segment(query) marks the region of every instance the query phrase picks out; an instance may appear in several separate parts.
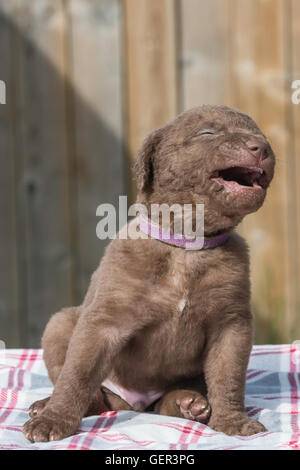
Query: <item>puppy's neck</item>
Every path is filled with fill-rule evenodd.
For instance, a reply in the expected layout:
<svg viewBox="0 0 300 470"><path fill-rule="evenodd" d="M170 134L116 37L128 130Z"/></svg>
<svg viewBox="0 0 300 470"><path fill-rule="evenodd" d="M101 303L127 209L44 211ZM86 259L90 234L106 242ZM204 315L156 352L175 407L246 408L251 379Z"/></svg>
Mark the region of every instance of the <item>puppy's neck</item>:
<svg viewBox="0 0 300 470"><path fill-rule="evenodd" d="M181 234L177 234L173 232L164 230L161 225L154 222L143 214L140 214L138 218L138 224L142 232L150 237L158 240L164 243L188 250L202 250L215 248L226 243L230 235L230 231L218 234L212 237L206 237L202 234L194 237L195 238L186 237Z"/></svg>

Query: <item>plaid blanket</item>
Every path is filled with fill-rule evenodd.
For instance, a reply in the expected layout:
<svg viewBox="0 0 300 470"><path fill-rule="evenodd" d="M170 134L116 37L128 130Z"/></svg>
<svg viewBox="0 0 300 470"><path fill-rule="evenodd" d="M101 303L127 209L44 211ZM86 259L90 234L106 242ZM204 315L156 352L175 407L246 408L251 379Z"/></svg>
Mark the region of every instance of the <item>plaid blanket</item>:
<svg viewBox="0 0 300 470"><path fill-rule="evenodd" d="M104 413L100 416L84 418L77 434L64 440L48 443L29 443L22 433L21 427L28 418L27 409L32 402L50 395L52 390L42 358L42 350L0 350L0 449L66 449L81 450L98 449L115 450L130 449L173 450L220 449L300 449L300 344L255 346L252 352L247 375L246 400L246 408L249 416L258 418L269 431L249 437L234 436L230 437L214 431L208 427L189 420L159 416L152 413L140 413L125 411Z"/></svg>

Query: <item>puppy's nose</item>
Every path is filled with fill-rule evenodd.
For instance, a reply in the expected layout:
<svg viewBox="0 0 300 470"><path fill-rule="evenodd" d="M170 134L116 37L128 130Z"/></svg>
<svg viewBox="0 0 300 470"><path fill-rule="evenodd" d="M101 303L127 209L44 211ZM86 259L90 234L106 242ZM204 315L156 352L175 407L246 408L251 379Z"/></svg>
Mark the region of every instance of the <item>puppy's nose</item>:
<svg viewBox="0 0 300 470"><path fill-rule="evenodd" d="M252 141L248 141L247 144L246 144L249 151L256 159L258 161L264 160L267 156L267 144L263 142L254 140L250 140Z"/></svg>

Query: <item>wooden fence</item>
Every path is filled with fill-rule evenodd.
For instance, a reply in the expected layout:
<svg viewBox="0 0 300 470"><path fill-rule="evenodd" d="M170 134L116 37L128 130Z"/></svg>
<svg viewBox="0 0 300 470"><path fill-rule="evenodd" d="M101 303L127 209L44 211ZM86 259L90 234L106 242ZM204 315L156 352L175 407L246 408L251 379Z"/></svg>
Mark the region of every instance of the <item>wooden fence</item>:
<svg viewBox="0 0 300 470"><path fill-rule="evenodd" d="M42 331L50 315L62 307L81 302L91 275L97 265L105 244L96 238L96 207L103 202L118 203L118 196L126 193L135 196L129 170L141 142L147 133L181 111L202 103L227 104L243 110L255 119L269 138L278 157L276 177L262 210L246 219L240 229L250 244L252 264L253 305L256 316L256 342L289 342L300 338L300 258L300 186L296 183L300 175L300 107L291 103L291 82L300 77L300 2L294 0L0 0L0 79L6 82L6 105L0 105L0 337L11 347L38 347Z"/></svg>

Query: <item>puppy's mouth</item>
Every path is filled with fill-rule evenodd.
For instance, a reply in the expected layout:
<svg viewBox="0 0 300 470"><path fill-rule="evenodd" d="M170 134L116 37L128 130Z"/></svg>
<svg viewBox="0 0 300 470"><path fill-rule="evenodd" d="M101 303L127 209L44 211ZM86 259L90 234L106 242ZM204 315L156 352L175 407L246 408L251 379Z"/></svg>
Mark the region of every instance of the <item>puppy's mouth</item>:
<svg viewBox="0 0 300 470"><path fill-rule="evenodd" d="M220 190L224 188L231 191L237 191L242 189L253 190L259 190L266 189L267 185L267 178L265 173L262 168L256 167L248 167L236 166L225 169L218 170L214 171L211 177L212 180L218 183L218 189Z"/></svg>

